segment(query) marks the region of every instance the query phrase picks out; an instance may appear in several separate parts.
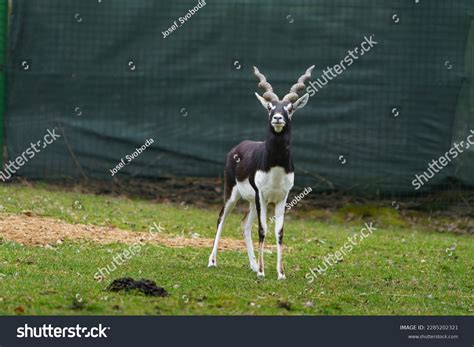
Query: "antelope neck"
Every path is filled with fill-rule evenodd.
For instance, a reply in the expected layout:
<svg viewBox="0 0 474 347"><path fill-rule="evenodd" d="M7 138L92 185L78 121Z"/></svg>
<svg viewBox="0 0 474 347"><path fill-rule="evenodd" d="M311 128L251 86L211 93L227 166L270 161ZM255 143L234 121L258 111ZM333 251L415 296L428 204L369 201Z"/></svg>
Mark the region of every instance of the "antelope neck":
<svg viewBox="0 0 474 347"><path fill-rule="evenodd" d="M268 130L267 135L265 142L265 153L264 155L265 169L269 170L273 167L279 166L284 168L287 173L292 171L292 166L291 148L290 150L291 142L291 131L288 123L285 128L281 134L275 134L270 126Z"/></svg>

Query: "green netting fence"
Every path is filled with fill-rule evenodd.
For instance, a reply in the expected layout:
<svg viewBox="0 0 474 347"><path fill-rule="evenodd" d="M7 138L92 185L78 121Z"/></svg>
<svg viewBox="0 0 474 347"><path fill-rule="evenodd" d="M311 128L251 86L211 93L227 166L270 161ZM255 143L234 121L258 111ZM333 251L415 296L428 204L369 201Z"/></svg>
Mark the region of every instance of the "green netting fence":
<svg viewBox="0 0 474 347"><path fill-rule="evenodd" d="M6 68L7 38L8 16L8 2L4 0L0 2L0 164L3 164L4 133L5 122L4 121L6 94L6 76L5 72Z"/></svg>
<svg viewBox="0 0 474 347"><path fill-rule="evenodd" d="M264 0L214 1L181 0L170 2L146 0L41 0L13 0L8 39L6 141L8 160L15 159L53 128L62 137L44 148L14 174L31 179L89 178L110 180L112 170L149 139L155 141L113 177L133 179L150 179L177 176L214 177L222 174L225 152L244 139L262 140L266 130L266 114L254 96L257 86L251 66L258 66L281 96L309 66L315 64L312 81L318 88L305 108L294 117L293 147L298 185L310 184L318 189L349 189L370 192L406 194L437 189L452 180L468 187L474 186L474 147L465 148L454 158L448 154L455 144L466 140L474 126L474 3L470 0L445 1L359 0L284 1ZM443 155L451 161L416 192L413 180L429 168L429 163ZM361 44L370 37L376 42L370 50L361 52ZM334 73L324 86L324 74L330 66ZM1 19L6 23L5 8Z"/></svg>

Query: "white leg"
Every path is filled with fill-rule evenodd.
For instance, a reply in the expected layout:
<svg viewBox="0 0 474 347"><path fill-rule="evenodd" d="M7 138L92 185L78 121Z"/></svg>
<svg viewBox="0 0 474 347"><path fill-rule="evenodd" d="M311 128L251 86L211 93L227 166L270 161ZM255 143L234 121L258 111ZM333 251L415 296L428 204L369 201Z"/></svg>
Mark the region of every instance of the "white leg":
<svg viewBox="0 0 474 347"><path fill-rule="evenodd" d="M275 205L275 214L276 218L275 225L275 234L277 250L277 267L278 279L281 280L286 278L284 272L282 262L282 249L283 233L284 217L286 202L286 196L285 199Z"/></svg>
<svg viewBox="0 0 474 347"><path fill-rule="evenodd" d="M256 216L257 216L257 212L256 208L255 203L250 203L250 209L244 222L243 226L245 242L246 243L248 255L250 263L250 267L252 271L257 272L258 268L253 246L252 239L252 226Z"/></svg>
<svg viewBox="0 0 474 347"><path fill-rule="evenodd" d="M218 245L221 235L226 217L227 217L235 206L237 202L240 198L240 195L236 186L234 186L230 198L226 202L222 210L218 220L217 229L211 254L209 258L208 267L213 267L217 266L216 258L217 258Z"/></svg>
<svg viewBox="0 0 474 347"><path fill-rule="evenodd" d="M262 194L259 193L259 197L257 205L257 211L259 222L259 249L258 268L257 277L264 277L264 242L267 230L266 218L267 216L267 204L264 200Z"/></svg>

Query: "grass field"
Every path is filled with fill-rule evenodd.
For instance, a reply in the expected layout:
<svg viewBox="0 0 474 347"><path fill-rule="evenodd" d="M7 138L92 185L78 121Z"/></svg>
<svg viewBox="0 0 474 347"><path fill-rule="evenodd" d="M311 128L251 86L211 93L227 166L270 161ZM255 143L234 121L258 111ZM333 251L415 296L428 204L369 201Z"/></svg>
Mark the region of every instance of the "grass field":
<svg viewBox="0 0 474 347"><path fill-rule="evenodd" d="M135 315L210 314L291 315L300 314L325 315L472 315L474 311L474 241L473 236L434 232L422 224L409 226L399 217L397 208L379 208L371 215L356 215L349 223L340 217L348 211L337 211L332 218L320 219L321 211L316 210L299 214L295 211L288 215L285 227L285 243L290 249L285 250L284 257L287 281L276 281L276 254L270 251L265 255L266 279L259 279L250 271L246 251L221 251L218 256L218 268L206 268L210 249L201 247L170 247L154 244L144 246L138 254L120 266L102 282L94 278L97 269L111 263L113 256L129 246L121 243L102 244L89 241L65 240L43 247L17 243L3 238L0 245L0 315L51 315ZM212 238L219 206L197 209L189 204L170 204L125 198L66 192L44 185L27 186L9 184L0 187L0 220L10 215L21 215L27 221L30 216L48 217L74 224L86 224L146 232L155 223L162 226L169 237ZM354 248L344 258L310 283L305 277L309 270L321 264L324 256L341 248L350 236L360 231L365 222L373 222L377 230ZM136 292L114 293L104 290L112 280L121 277L145 278L153 280L171 294L164 298L148 297ZM224 238L241 239L240 224L242 213L233 213L223 233ZM267 246L274 245L273 230L267 237Z"/></svg>

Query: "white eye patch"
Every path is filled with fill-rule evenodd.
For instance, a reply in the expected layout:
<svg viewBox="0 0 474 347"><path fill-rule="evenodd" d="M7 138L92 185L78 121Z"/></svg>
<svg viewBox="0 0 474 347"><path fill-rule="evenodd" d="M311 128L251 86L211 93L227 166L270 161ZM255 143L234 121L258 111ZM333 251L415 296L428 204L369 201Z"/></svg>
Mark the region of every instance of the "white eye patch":
<svg viewBox="0 0 474 347"><path fill-rule="evenodd" d="M286 106L284 106L284 109L289 113L293 111L292 105L291 103Z"/></svg>

